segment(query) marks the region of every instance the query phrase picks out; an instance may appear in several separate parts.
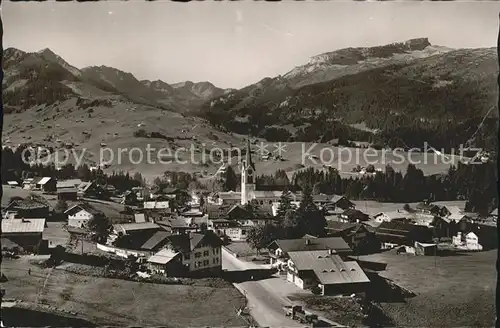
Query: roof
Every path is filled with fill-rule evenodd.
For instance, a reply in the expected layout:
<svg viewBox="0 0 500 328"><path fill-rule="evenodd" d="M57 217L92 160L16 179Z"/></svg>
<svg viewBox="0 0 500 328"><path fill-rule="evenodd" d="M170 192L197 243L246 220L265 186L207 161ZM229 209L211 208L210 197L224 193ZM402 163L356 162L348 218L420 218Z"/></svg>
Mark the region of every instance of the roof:
<svg viewBox="0 0 500 328"><path fill-rule="evenodd" d="M134 216L135 222L138 223L146 222L146 218L144 213L135 213Z"/></svg>
<svg viewBox="0 0 500 328"><path fill-rule="evenodd" d="M303 252L289 252L290 259L299 271L313 271L320 283L327 285L328 284L361 283L366 283L370 281L357 262L353 261L344 262L338 255L332 255L327 251L307 251Z"/></svg>
<svg viewBox="0 0 500 328"><path fill-rule="evenodd" d="M68 179L70 180L57 181L57 188L70 188L77 187L83 182L79 179Z"/></svg>
<svg viewBox="0 0 500 328"><path fill-rule="evenodd" d="M330 202L332 198L332 196L331 195L321 194L316 194L318 195L313 195L313 200L316 202Z"/></svg>
<svg viewBox="0 0 500 328"><path fill-rule="evenodd" d="M98 210L97 210L89 204L87 203L79 203L81 204L77 204L71 207L64 212L64 214L69 215L73 215L83 210L93 215L98 215L102 214L102 212Z"/></svg>
<svg viewBox="0 0 500 328"><path fill-rule="evenodd" d="M169 249L165 249L167 248L161 250L149 258L147 261L151 263L166 264L176 257L179 253L180 252L175 252Z"/></svg>
<svg viewBox="0 0 500 328"><path fill-rule="evenodd" d="M431 210L437 207L439 208L440 207L436 205L431 203L430 204L428 203L421 202L416 205L416 208L422 210Z"/></svg>
<svg viewBox="0 0 500 328"><path fill-rule="evenodd" d="M346 197L339 195L333 195L330 200L331 200L331 202L335 203L344 198Z"/></svg>
<svg viewBox="0 0 500 328"><path fill-rule="evenodd" d="M71 188L65 187L67 188L61 188L57 190L58 195L59 194L64 193L77 193L77 188Z"/></svg>
<svg viewBox="0 0 500 328"><path fill-rule="evenodd" d="M253 194L256 199L263 198L280 198L283 192L284 191L274 191L268 190L270 191L259 190L255 190L257 191L253 191ZM293 198L293 195L292 196Z"/></svg>
<svg viewBox="0 0 500 328"><path fill-rule="evenodd" d="M168 237L168 241L171 246L176 250L184 253L188 253L192 251L202 242L212 245L212 247L221 247L222 243L221 239L211 231L207 231L204 233L193 233L176 235L172 235Z"/></svg>
<svg viewBox="0 0 500 328"><path fill-rule="evenodd" d="M7 184L10 185L18 185L18 182L16 181L7 181Z"/></svg>
<svg viewBox="0 0 500 328"><path fill-rule="evenodd" d="M498 208L495 208L490 214L490 215L497 216L498 216Z"/></svg>
<svg viewBox="0 0 500 328"><path fill-rule="evenodd" d="M348 245L343 238L339 237L326 237L322 238L312 238L290 239L280 239L275 241L278 247L285 253L301 251L326 250L330 249L334 250L338 253L343 252L348 252L352 251ZM309 243L307 245L306 239Z"/></svg>
<svg viewBox="0 0 500 328"><path fill-rule="evenodd" d="M153 249L159 244L173 234L169 233L171 232L163 231L158 231L149 239L141 246L141 249L147 250L151 250Z"/></svg>
<svg viewBox="0 0 500 328"><path fill-rule="evenodd" d="M25 210L31 210L44 208L48 208L49 206L37 200L27 198L20 200L15 200L8 205L7 208L15 208Z"/></svg>
<svg viewBox="0 0 500 328"><path fill-rule="evenodd" d="M156 224L152 222L144 222L140 223L135 223L117 224L113 225L114 229L118 232L123 232L121 233L127 234L128 232L144 230L155 229L159 229L160 227Z"/></svg>
<svg viewBox="0 0 500 328"><path fill-rule="evenodd" d="M1 224L2 230L2 234L13 233L42 233L45 227L46 220L43 218L32 218L28 219L3 219Z"/></svg>
<svg viewBox="0 0 500 328"><path fill-rule="evenodd" d="M37 184L45 185L47 183L53 178L49 177L43 177L42 179L37 182Z"/></svg>
<svg viewBox="0 0 500 328"><path fill-rule="evenodd" d="M405 218L410 214L408 211L402 210L394 210L396 211L381 212L374 215L374 218L376 218L382 215L385 216L391 220L403 218Z"/></svg>
<svg viewBox="0 0 500 328"><path fill-rule="evenodd" d="M353 229L357 227L357 224L355 223L347 223L336 221L335 221L329 220L331 221L327 221L327 229L332 230L339 232L342 232L347 231Z"/></svg>
<svg viewBox="0 0 500 328"><path fill-rule="evenodd" d="M86 192L93 184L93 182L82 182L78 187L78 191L82 192Z"/></svg>
<svg viewBox="0 0 500 328"><path fill-rule="evenodd" d="M235 192L231 191L229 192L218 192L217 194L219 198L229 200L237 200L241 199L241 192Z"/></svg>
<svg viewBox="0 0 500 328"><path fill-rule="evenodd" d="M348 208L350 209L346 209L342 214L344 216L346 216L350 218L360 219L367 220L369 219L369 216L361 211L356 209Z"/></svg>

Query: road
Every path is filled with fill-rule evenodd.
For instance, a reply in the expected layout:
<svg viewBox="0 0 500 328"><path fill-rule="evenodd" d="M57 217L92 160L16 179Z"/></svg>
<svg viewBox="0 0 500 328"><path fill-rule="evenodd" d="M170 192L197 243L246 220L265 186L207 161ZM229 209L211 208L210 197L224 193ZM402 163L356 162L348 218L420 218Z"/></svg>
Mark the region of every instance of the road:
<svg viewBox="0 0 500 328"><path fill-rule="evenodd" d="M279 287L283 285L289 285L283 279L277 277L258 281L248 281L241 283L234 283L235 287L247 297L250 313L260 327L304 327L304 325L285 316L282 306L291 305L291 303L286 297L283 292L276 290L273 286ZM223 268L229 271L256 269L263 269L262 265L242 261L229 253L223 249L222 254L222 260ZM287 287L293 292L295 287L292 285Z"/></svg>

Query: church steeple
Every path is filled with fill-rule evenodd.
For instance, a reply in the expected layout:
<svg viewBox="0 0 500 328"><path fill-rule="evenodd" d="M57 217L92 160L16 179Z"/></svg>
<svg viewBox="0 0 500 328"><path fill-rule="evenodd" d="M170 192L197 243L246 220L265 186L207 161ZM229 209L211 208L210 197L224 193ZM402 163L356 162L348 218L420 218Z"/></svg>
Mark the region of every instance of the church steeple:
<svg viewBox="0 0 500 328"><path fill-rule="evenodd" d="M243 205L248 203L254 197L253 192L255 189L255 166L252 160L251 154L250 139L247 139L247 144L245 158L242 162L241 169L241 204Z"/></svg>

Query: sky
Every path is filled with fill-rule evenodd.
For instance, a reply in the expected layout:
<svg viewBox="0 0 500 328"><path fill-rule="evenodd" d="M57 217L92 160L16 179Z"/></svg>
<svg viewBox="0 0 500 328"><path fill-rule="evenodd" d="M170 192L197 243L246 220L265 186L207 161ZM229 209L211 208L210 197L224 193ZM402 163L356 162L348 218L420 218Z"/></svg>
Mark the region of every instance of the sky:
<svg viewBox="0 0 500 328"><path fill-rule="evenodd" d="M494 47L497 39L500 3L479 1L469 2L349 2L339 1L267 3L250 1L238 2L193 2L189 3L132 1L110 1L94 3L18 2L3 1L1 5L4 30L3 48L13 47L31 52L49 48L77 68L105 65L114 67L133 74L137 79L162 80L168 83L187 81L209 81L222 88L240 88L268 77L282 75L297 66L307 63L311 56L343 48L380 45L426 36L432 44L456 48Z"/></svg>

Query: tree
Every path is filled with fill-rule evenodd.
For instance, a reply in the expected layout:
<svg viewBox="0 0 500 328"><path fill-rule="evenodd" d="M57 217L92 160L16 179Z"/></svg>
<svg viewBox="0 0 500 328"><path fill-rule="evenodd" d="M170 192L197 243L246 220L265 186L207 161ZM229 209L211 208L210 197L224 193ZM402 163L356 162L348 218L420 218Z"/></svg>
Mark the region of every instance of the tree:
<svg viewBox="0 0 500 328"><path fill-rule="evenodd" d="M297 212L291 209L285 213L284 218L282 225L283 233L285 239L289 239L298 238L302 236L303 235L300 230L300 221L299 216Z"/></svg>
<svg viewBox="0 0 500 328"><path fill-rule="evenodd" d="M232 167L228 165L224 176L224 191L236 191L236 189L238 185L238 180L236 175Z"/></svg>
<svg viewBox="0 0 500 328"><path fill-rule="evenodd" d="M277 212L277 217L281 219L284 219L287 212L292 209L291 196L291 192L287 189L289 188L285 188L285 189L280 197L279 204Z"/></svg>
<svg viewBox="0 0 500 328"><path fill-rule="evenodd" d="M317 206L314 204L314 200L312 196L312 190L310 186L311 185L306 185L303 190L302 193L302 198L300 202L299 209L301 211L314 211L318 210Z"/></svg>
<svg viewBox="0 0 500 328"><path fill-rule="evenodd" d="M271 224L267 224L263 226L255 226L250 229L247 236L247 241L252 248L257 250L257 253L263 248L267 247L270 243L276 239L277 235L277 231L276 227Z"/></svg>
<svg viewBox="0 0 500 328"><path fill-rule="evenodd" d="M87 222L87 227L92 233L92 240L101 243L106 241L108 237L112 230L112 226L109 219L103 215L95 215L92 219Z"/></svg>

